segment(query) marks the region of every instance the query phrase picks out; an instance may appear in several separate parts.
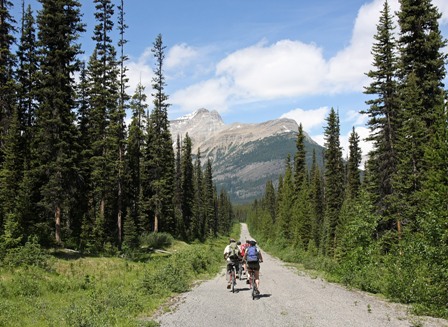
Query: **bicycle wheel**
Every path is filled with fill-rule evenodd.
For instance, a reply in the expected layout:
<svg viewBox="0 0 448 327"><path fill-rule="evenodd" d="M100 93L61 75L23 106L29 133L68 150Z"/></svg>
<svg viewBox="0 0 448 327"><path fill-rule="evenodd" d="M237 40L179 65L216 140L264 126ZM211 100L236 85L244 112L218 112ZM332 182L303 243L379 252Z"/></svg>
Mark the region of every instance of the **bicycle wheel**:
<svg viewBox="0 0 448 327"><path fill-rule="evenodd" d="M252 299L254 300L256 296L256 287L254 275L252 275L251 277L251 281L252 293L251 291Z"/></svg>
<svg viewBox="0 0 448 327"><path fill-rule="evenodd" d="M236 285L235 276L235 271L233 270L231 274L231 289L233 294L235 291L235 283Z"/></svg>

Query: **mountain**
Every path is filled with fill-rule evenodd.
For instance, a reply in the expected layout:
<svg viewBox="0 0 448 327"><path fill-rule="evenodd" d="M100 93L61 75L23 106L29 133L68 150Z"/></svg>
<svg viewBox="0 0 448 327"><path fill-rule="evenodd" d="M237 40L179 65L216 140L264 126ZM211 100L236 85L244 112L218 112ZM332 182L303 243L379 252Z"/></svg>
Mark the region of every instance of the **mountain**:
<svg viewBox="0 0 448 327"><path fill-rule="evenodd" d="M212 160L214 181L218 189L225 188L234 203L246 203L262 196L267 181L271 180L276 184L280 174L284 174L287 155L291 154L292 161L296 150L296 143L298 126L295 120L283 118L256 124L243 124L239 123L225 124L218 112L201 108L193 113L171 121L170 128L174 141L178 134L182 139L187 132L193 143L193 155L200 148L202 164L209 158ZM307 161L310 166L312 159L312 152L314 148L320 163L323 148L315 142L305 133L305 145L307 152Z"/></svg>

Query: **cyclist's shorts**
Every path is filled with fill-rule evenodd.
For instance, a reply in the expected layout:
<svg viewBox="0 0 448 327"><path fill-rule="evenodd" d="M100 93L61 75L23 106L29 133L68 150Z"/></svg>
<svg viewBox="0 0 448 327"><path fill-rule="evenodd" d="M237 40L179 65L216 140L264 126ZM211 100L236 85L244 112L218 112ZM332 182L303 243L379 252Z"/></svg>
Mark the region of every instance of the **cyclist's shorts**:
<svg viewBox="0 0 448 327"><path fill-rule="evenodd" d="M260 266L259 262L247 262L248 271L249 270L253 270L257 271L260 270Z"/></svg>

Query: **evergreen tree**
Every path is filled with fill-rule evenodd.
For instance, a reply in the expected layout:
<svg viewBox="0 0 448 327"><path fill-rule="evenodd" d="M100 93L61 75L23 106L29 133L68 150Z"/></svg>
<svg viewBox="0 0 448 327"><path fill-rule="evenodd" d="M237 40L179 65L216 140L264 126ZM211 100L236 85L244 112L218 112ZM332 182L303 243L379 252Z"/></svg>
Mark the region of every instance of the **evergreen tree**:
<svg viewBox="0 0 448 327"><path fill-rule="evenodd" d="M14 109L15 95L15 82L14 78L15 56L12 52L12 47L15 41L14 34L16 30L14 24L16 23L10 13L11 9L13 5L11 1L3 0L0 3L0 84L0 166L4 159L3 151L4 145L4 139L8 129L9 121L12 117Z"/></svg>
<svg viewBox="0 0 448 327"><path fill-rule="evenodd" d="M9 226L9 233L12 235L16 235L21 226L18 214L20 211L16 204L23 173L23 153L20 142L21 138L20 131L20 123L18 115L18 110L16 109L10 121L8 131L4 138L4 144L3 149L4 159L0 171L0 218L0 235L3 233L3 222L8 216L10 221ZM11 227L16 230L12 232Z"/></svg>
<svg viewBox="0 0 448 327"><path fill-rule="evenodd" d="M91 156L89 160L91 175L90 181L92 186L90 198L91 207L90 212L95 224L94 233L96 246L100 249L107 240L119 242L121 235L117 220L121 220L120 188L122 184L124 124L124 109L119 107L119 69L116 57L116 51L112 41L114 6L110 0L95 0L95 18L97 22L94 29L93 41L95 41L95 48L90 58L88 68L89 90L89 136L91 144Z"/></svg>
<svg viewBox="0 0 448 327"><path fill-rule="evenodd" d="M274 188L274 186L271 180L268 180L266 184L264 199L263 203L265 208L269 213L270 219L269 229L271 230L274 224L275 224L276 216L276 210L277 206L276 201L277 203L276 196L276 192Z"/></svg>
<svg viewBox="0 0 448 327"><path fill-rule="evenodd" d="M396 144L397 132L399 125L398 117L399 107L399 100L397 86L397 63L396 42L394 38L394 26L388 1L385 1L377 29L377 33L374 37L376 41L372 48L374 70L369 71L367 75L373 82L365 89L365 93L376 97L365 102L370 108L365 112L369 117L368 124L372 135L367 139L373 142L374 149L369 155L368 167L370 172L369 181L369 190L373 196L378 212L383 214L385 218L379 229L391 229L393 224L388 220L390 202L388 199L393 192L391 179L396 170L397 161Z"/></svg>
<svg viewBox="0 0 448 327"><path fill-rule="evenodd" d="M143 215L140 198L142 191L142 166L145 137L144 133L146 124L146 115L145 113L148 106L146 103L146 96L144 92L144 86L139 82L130 103L130 108L132 112L132 119L129 128L129 133L127 141L126 166L128 180L126 189L127 191L127 207L128 207L126 220L129 226L133 226L138 229L140 218Z"/></svg>
<svg viewBox="0 0 448 327"><path fill-rule="evenodd" d="M191 224L189 239L203 239L204 237L203 233L204 227L204 214L203 205L204 201L203 194L203 178L200 149L198 149L194 166L194 190L193 217Z"/></svg>
<svg viewBox="0 0 448 327"><path fill-rule="evenodd" d="M281 241L291 241L293 234L292 222L294 199L294 183L292 174L291 161L289 153L286 162L285 174L280 189L280 182L279 185L279 192L277 213L276 224L276 237Z"/></svg>
<svg viewBox="0 0 448 327"><path fill-rule="evenodd" d="M121 0L121 3L118 7L119 13L118 26L120 38L118 45L120 49L120 58L119 62L120 68L119 79L119 101L117 110L115 123L116 127L115 136L118 148L118 156L117 160L118 172L118 190L117 199L118 211L117 215L118 241L121 245L122 232L123 208L124 197L123 195L125 168L124 158L125 154L125 125L124 120L128 106L129 97L126 91L128 80L129 80L126 75L127 70L125 63L128 59L124 52L124 47L127 41L124 37L125 31L128 26L125 24L124 15L125 17L124 4L124 0Z"/></svg>
<svg viewBox="0 0 448 327"><path fill-rule="evenodd" d="M21 138L23 141L24 167L25 171L29 168L30 154L31 153L30 144L32 137L32 130L34 123L37 104L36 93L38 86L37 76L38 66L37 46L35 26L35 21L30 4L25 11L23 7L23 13L21 33L20 43L18 48L17 55L19 63L17 71L18 91L18 112L20 124L20 128L22 132Z"/></svg>
<svg viewBox="0 0 448 327"><path fill-rule="evenodd" d="M401 84L401 124L398 137L397 151L399 151L399 164L394 181L394 186L397 190L394 198L395 212L398 221L404 221L414 229L418 229L415 219L426 200L422 198L419 193L423 191L423 186L431 171L431 163L426 160L427 149L434 146L440 119L444 119L443 111L445 94L443 80L446 76L445 63L447 56L442 51L447 42L442 37L439 29L438 20L441 16L436 7L433 6L429 0L416 1L403 0L398 14L400 29L399 47L400 53L399 75Z"/></svg>
<svg viewBox="0 0 448 327"><path fill-rule="evenodd" d="M304 142L305 136L303 130L302 124L300 122L299 126L297 138L296 143L296 148L297 150L294 157L294 174L295 192L297 196L300 191L302 185L307 177L306 155L306 151Z"/></svg>
<svg viewBox="0 0 448 327"><path fill-rule="evenodd" d="M314 245L316 249L320 248L322 236L322 227L324 219L324 214L325 210L323 180L317 161L316 156L315 150L313 150L313 156L311 170L310 174L311 178L310 189L311 217L311 237L314 241Z"/></svg>
<svg viewBox="0 0 448 327"><path fill-rule="evenodd" d="M167 102L168 98L164 91L166 84L163 68L165 57L165 46L163 45L162 36L159 34L153 44L152 52L156 61L152 83L154 93L152 94L154 106L150 119L150 127L152 130L152 142L148 144L151 158L150 166L151 178L150 184L152 188L151 206L154 213L154 230L168 232L174 234L176 226L174 219L174 182L175 176L174 155L167 111L169 106Z"/></svg>
<svg viewBox="0 0 448 327"><path fill-rule="evenodd" d="M210 158L208 159L206 164L205 171L203 177L203 195L204 199L203 204L204 226L204 230L203 234L205 238L210 237L216 236L217 232L217 228L215 220L215 198L213 182L212 166Z"/></svg>
<svg viewBox="0 0 448 327"><path fill-rule="evenodd" d="M325 163L325 198L326 204L324 230L325 252L328 255L332 255L336 241L336 229L339 223L339 212L341 208L344 197L344 166L342 158L342 149L340 145L340 128L338 115L332 108L328 117L324 135L325 139L325 147L326 149L324 153Z"/></svg>
<svg viewBox="0 0 448 327"><path fill-rule="evenodd" d="M183 225L186 231L188 231L191 229L191 225L193 214L193 205L195 192L194 191L194 178L193 180L194 169L192 159L192 142L190 138L187 133L183 142L181 164L181 182L182 196L181 205L182 213Z"/></svg>
<svg viewBox="0 0 448 327"><path fill-rule="evenodd" d="M179 237L184 240L188 239L188 232L185 227L183 222L182 213L182 199L183 195L182 190L182 175L181 160L182 160L180 135L178 133L176 144L175 171L175 192L174 197L175 217L177 225L176 228L176 233L177 237Z"/></svg>
<svg viewBox="0 0 448 327"><path fill-rule="evenodd" d="M360 171L359 166L361 163L362 157L362 153L359 144L360 139L353 126L349 139L349 157L347 165L347 181L346 196L350 198L356 198L359 193L361 185Z"/></svg>
<svg viewBox="0 0 448 327"><path fill-rule="evenodd" d="M39 107L36 113L36 132L33 147L35 149L33 166L41 181L40 187L41 197L40 204L43 208L43 214L42 218L46 220L50 217L54 217L55 223L55 239L58 244L62 242L61 228L64 215L68 215L78 175L77 174L76 160L78 155L77 132L74 122L75 118L73 111L75 107L74 73L79 70L79 62L77 56L80 52L80 45L76 43L80 33L85 30L80 18L80 2L73 0L68 1L56 0L41 0L42 9L39 13L37 20L39 28L39 38L40 70Z"/></svg>

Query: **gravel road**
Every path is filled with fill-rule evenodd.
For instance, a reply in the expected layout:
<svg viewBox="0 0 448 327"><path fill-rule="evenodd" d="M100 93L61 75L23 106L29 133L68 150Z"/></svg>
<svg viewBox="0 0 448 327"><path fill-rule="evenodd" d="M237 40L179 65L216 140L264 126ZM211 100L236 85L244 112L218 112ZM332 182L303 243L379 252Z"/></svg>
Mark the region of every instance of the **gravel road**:
<svg viewBox="0 0 448 327"><path fill-rule="evenodd" d="M409 314L405 306L386 302L364 292L349 290L339 285L326 282L320 279L307 276L286 265L281 261L263 252L264 261L261 265L260 286L261 296L253 301L244 279L238 282L236 287L237 292L233 293L226 288L225 269L213 279L202 283L189 292L180 295L170 311L154 318L162 327L177 326L187 327L216 326L271 326L320 327L359 327L363 326L374 327L388 326L397 327L448 327L448 321L426 317L416 317ZM246 225L242 224L241 240L250 238Z"/></svg>

